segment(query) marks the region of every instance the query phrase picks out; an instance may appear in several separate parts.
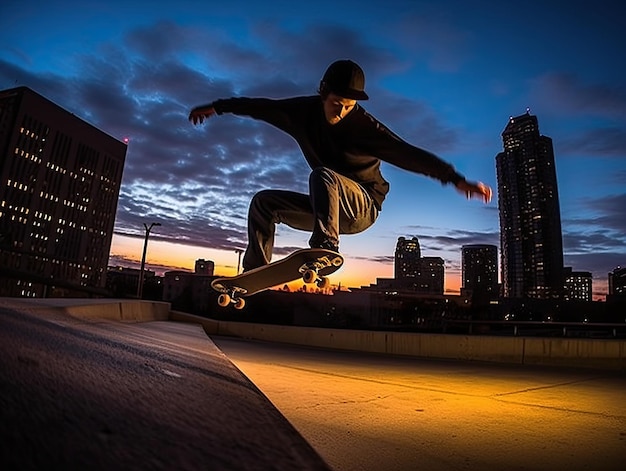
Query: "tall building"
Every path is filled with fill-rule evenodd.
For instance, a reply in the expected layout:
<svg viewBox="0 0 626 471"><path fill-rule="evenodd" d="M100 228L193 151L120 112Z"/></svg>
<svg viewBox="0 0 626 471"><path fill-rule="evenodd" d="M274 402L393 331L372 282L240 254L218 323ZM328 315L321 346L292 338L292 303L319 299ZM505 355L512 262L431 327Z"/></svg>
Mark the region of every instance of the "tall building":
<svg viewBox="0 0 626 471"><path fill-rule="evenodd" d="M497 298L499 294L498 285L498 276L497 247L494 245L478 244L462 245L462 289L469 290L477 297L488 299L493 299Z"/></svg>
<svg viewBox="0 0 626 471"><path fill-rule="evenodd" d="M445 271L443 258L437 257L422 257L420 246L417 236L410 239L403 237L399 237L397 242L395 254L395 265L394 270L395 274L393 284L396 288L423 293L438 294L443 294L444 290L444 275Z"/></svg>
<svg viewBox="0 0 626 471"><path fill-rule="evenodd" d="M26 87L0 91L0 295L38 297L95 292L102 292L105 287L107 266L127 145L108 135Z"/></svg>
<svg viewBox="0 0 626 471"><path fill-rule="evenodd" d="M592 283L592 275L590 272L582 271L573 271L571 267L564 267L564 299L567 301L584 301L591 302L593 298Z"/></svg>
<svg viewBox="0 0 626 471"><path fill-rule="evenodd" d="M399 279L407 277L417 277L419 272L421 255L420 245L417 236L410 239L403 237L399 237L396 245L395 256L394 275L396 279Z"/></svg>
<svg viewBox="0 0 626 471"><path fill-rule="evenodd" d="M510 119L502 134L504 150L496 156L500 225L503 296L509 298L555 299L561 297L563 288L563 255L561 225L557 183L552 140L548 137L540 135L537 117L528 113Z"/></svg>

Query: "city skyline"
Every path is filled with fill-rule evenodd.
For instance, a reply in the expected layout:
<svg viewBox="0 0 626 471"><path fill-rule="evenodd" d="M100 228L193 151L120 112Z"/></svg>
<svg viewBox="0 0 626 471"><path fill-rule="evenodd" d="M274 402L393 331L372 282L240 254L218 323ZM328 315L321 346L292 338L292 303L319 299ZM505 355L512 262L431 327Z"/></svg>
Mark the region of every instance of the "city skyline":
<svg viewBox="0 0 626 471"><path fill-rule="evenodd" d="M138 264L143 242L143 223L159 222L161 226L151 234L147 267L158 272L179 267L192 271L196 259L214 260L216 274L234 273L240 249L244 248L247 205L253 192L265 187L303 190L308 172L298 149L286 136L254 121L223 116L195 129L186 120L190 107L233 95L280 97L314 93L325 67L336 58L350 58L363 65L370 100L362 105L409 142L438 154L470 179L481 180L496 188L495 156L501 149L501 134L508 118L528 109L539 118L542 133L554 139L566 266L593 273L594 289L605 293L608 273L626 262L626 137L626 66L616 58L625 56L623 2L597 2L592 12L585 2L551 2L538 10L501 3L446 1L433 5L426 2L317 2L314 7L276 0L269 9L255 2L203 5L188 1L97 5L36 2L3 4L0 25L0 89L27 86L118 139L130 139L110 264ZM375 228L340 241L347 262L335 279L344 286L369 285L378 277L392 277L394 245L399 236L418 236L424 256L441 256L446 262L446 291L460 288L461 246L474 243L499 245L498 204L467 201L451 187L384 165L383 174L391 184L391 192ZM307 235L279 227L276 252L278 257L306 244Z"/></svg>

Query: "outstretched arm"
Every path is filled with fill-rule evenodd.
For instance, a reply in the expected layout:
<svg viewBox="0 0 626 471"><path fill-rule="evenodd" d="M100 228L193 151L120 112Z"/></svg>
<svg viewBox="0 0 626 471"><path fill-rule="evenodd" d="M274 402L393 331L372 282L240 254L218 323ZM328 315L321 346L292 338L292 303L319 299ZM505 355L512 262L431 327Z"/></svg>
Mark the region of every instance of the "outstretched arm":
<svg viewBox="0 0 626 471"><path fill-rule="evenodd" d="M202 105L194 108L191 111L188 119L195 125L199 123L202 124L204 120L209 118L217 113L212 102L211 104Z"/></svg>
<svg viewBox="0 0 626 471"><path fill-rule="evenodd" d="M472 182L464 180L457 181L456 186L457 190L465 195L469 199L474 198L472 197L480 198L486 203L490 203L492 196L492 189L487 185L481 182Z"/></svg>

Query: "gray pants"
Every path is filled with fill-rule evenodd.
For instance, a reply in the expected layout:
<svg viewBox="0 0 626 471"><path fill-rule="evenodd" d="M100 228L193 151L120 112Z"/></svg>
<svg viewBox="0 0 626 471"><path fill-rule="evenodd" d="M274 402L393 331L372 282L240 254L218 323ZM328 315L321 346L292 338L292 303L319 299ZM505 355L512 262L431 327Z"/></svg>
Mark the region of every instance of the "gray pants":
<svg viewBox="0 0 626 471"><path fill-rule="evenodd" d="M295 229L313 232L309 241L310 247L316 247L330 245L338 248L340 234L354 234L365 230L375 222L378 215L378 210L372 198L358 183L327 168L320 167L313 170L309 178L309 195L283 190L263 190L256 194L251 201L248 217L248 247L243 259L243 267L245 271L270 263L274 242L276 223L283 223Z"/></svg>

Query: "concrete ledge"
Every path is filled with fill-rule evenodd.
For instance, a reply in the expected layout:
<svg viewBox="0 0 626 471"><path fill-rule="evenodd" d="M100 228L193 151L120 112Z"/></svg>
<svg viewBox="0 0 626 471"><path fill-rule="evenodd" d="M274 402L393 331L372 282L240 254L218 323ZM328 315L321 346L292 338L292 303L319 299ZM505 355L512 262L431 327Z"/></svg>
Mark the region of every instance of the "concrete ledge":
<svg viewBox="0 0 626 471"><path fill-rule="evenodd" d="M170 303L150 301L121 301L114 303L105 303L94 305L65 306L65 310L70 316L86 319L96 319L116 320L130 322L164 321L169 319Z"/></svg>
<svg viewBox="0 0 626 471"><path fill-rule="evenodd" d="M626 370L626 339L582 339L490 336L484 335L458 335L367 331L285 326L219 321L173 311L169 319L184 322L193 322L202 325L207 335L221 335L330 349L358 351L429 358L492 362L616 370Z"/></svg>
<svg viewBox="0 0 626 471"><path fill-rule="evenodd" d="M431 334L388 332L387 348L386 353L423 357L475 361L484 361L510 363L523 363L524 353L524 339L519 337L500 337L480 335L463 335Z"/></svg>
<svg viewBox="0 0 626 471"><path fill-rule="evenodd" d="M23 298L0 298L0 306L10 308L32 310L49 310L64 313L76 318L85 319L96 319L113 320L127 322L142 322L164 320L168 320L170 311L170 304L165 302L119 299L82 299L48 298L27 299Z"/></svg>
<svg viewBox="0 0 626 471"><path fill-rule="evenodd" d="M524 338L524 363L529 364L584 367L600 369L607 369L626 370L626 340L614 339L581 339L559 338Z"/></svg>

